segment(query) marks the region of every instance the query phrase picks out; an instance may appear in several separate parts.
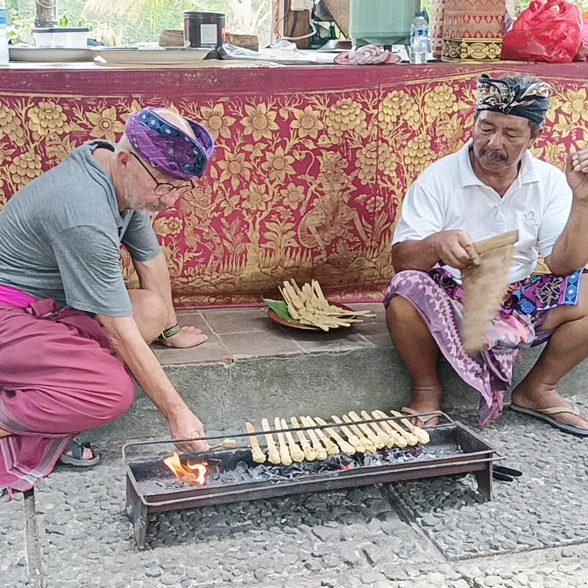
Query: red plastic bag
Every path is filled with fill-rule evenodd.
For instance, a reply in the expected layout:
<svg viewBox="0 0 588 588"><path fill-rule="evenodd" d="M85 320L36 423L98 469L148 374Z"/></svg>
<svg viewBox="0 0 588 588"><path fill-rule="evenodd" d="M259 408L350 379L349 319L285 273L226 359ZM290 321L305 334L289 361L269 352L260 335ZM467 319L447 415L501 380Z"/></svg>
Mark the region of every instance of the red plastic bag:
<svg viewBox="0 0 588 588"><path fill-rule="evenodd" d="M523 11L509 32L504 36L502 46L502 60L531 61L537 61L553 63L571 63L582 45L582 37L583 21L578 7L565 0L549 0L545 3L541 0L532 0L529 8Z"/></svg>

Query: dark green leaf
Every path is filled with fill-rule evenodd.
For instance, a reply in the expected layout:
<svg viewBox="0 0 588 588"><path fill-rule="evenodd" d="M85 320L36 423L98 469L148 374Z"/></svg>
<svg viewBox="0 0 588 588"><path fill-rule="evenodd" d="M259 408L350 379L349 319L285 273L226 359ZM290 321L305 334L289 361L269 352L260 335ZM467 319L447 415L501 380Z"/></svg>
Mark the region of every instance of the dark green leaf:
<svg viewBox="0 0 588 588"><path fill-rule="evenodd" d="M263 300L267 305L267 306L275 312L281 319L291 323L299 324L299 321L292 318L288 310L286 302L278 300L264 299Z"/></svg>

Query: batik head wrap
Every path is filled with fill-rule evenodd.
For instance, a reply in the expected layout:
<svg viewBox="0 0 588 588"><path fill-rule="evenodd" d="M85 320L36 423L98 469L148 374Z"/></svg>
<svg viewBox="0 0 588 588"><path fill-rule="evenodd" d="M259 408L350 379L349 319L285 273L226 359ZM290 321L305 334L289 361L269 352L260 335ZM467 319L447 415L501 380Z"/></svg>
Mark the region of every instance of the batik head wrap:
<svg viewBox="0 0 588 588"><path fill-rule="evenodd" d="M214 150L214 140L208 131L201 125L189 119L185 119L194 133L194 137L172 124L161 116L152 108L146 108L130 115L125 126L125 133L137 154L146 162L168 177L180 180L188 181L196 177L200 178L204 173L208 162Z"/></svg>
<svg viewBox="0 0 588 588"><path fill-rule="evenodd" d="M514 77L508 77L500 79L492 79L484 73L478 80L478 97L476 103L476 111L490 111L508 115L513 115L523 117L537 124L543 123L550 105L551 86L546 83L526 76Z"/></svg>

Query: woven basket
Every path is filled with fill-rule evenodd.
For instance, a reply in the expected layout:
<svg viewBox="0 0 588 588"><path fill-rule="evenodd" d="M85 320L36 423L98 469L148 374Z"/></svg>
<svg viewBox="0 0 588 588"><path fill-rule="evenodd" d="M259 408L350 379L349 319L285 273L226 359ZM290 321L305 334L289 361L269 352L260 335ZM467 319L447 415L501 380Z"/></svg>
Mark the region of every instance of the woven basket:
<svg viewBox="0 0 588 588"><path fill-rule="evenodd" d="M336 24L347 40L349 38L350 20L350 0L324 0L324 3L332 16Z"/></svg>

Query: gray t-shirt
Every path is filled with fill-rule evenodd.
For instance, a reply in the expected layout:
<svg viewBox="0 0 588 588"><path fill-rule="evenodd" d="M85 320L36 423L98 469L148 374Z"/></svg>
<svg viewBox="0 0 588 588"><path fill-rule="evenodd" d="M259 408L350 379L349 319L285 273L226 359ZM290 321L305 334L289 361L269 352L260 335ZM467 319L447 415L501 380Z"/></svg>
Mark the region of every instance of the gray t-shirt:
<svg viewBox="0 0 588 588"><path fill-rule="evenodd" d="M99 147L114 149L113 145L104 141L93 141L72 152L60 165L45 173L14 195L0 212L0 284L16 288L38 299L53 298L62 306L67 305L86 312L118 317L132 316L132 308L120 267L120 245L124 243L134 260L146 262L155 258L161 250L148 216L132 211L119 212L117 200L111 178L91 154Z"/></svg>

